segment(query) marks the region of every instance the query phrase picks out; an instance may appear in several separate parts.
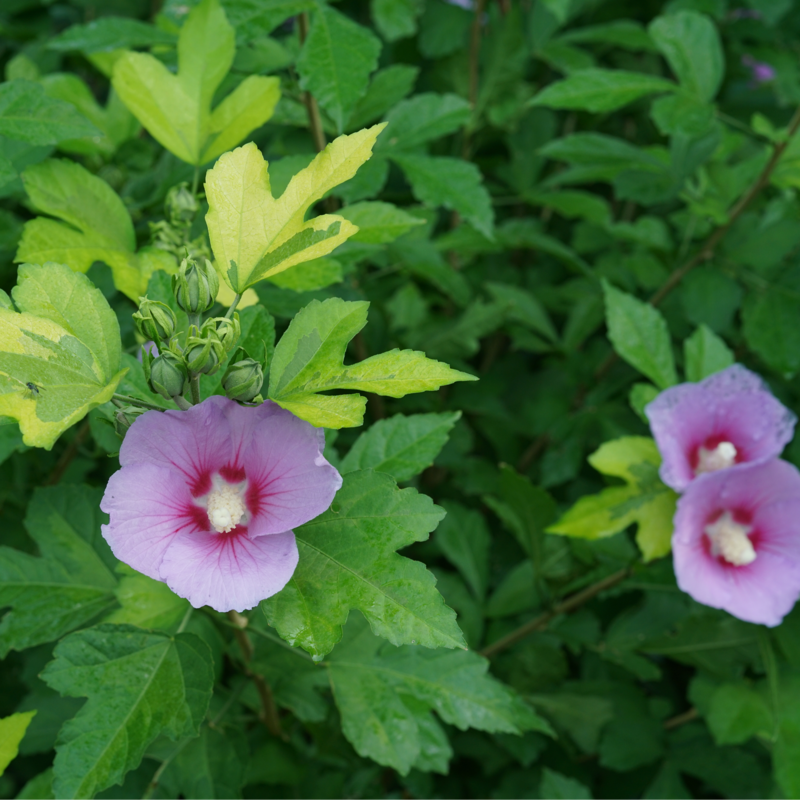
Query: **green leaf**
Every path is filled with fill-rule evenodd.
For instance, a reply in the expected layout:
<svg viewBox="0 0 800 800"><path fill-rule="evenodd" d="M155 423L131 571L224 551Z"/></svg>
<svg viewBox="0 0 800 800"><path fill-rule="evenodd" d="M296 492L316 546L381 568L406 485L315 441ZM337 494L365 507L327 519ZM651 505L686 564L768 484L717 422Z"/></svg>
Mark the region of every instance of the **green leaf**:
<svg viewBox="0 0 800 800"><path fill-rule="evenodd" d="M662 315L651 305L613 287L607 281L603 281L606 306L606 317L609 338L618 354L662 389L678 383L669 331Z"/></svg>
<svg viewBox="0 0 800 800"><path fill-rule="evenodd" d="M0 776L2 776L7 766L17 756L19 745L31 721L37 712L33 710L28 712L16 713L0 719Z"/></svg>
<svg viewBox="0 0 800 800"><path fill-rule="evenodd" d="M549 341L558 342L559 336L547 312L536 297L531 293L518 286L509 284L486 282L485 287L496 301L508 304L507 317L512 321L530 328L545 336Z"/></svg>
<svg viewBox="0 0 800 800"><path fill-rule="evenodd" d="M551 731L521 698L487 674L488 662L474 653L465 651L426 650L420 647L395 648L375 638L363 620L354 618L347 625L346 638L326 663L334 696L342 718L342 730L358 753L406 774L418 761L430 722L430 712L434 709L443 721L460 729L475 728L485 731L520 734L526 730Z"/></svg>
<svg viewBox="0 0 800 800"><path fill-rule="evenodd" d="M743 333L748 346L770 367L774 369L788 379L794 376L800 369L800 329L797 324L798 309L800 305L795 297L777 286L770 286L765 292L753 291L748 293L743 306Z"/></svg>
<svg viewBox="0 0 800 800"><path fill-rule="evenodd" d="M21 175L29 197L36 209L61 221L39 217L25 223L15 260L41 264L52 260L66 264L76 272L86 272L95 261L103 261L111 267L116 288L135 301L144 293L149 275L158 265L143 251L140 257L135 254L136 240L130 215L121 199L106 182L90 173L76 162L64 160L49 160L29 167ZM171 262L170 258L162 251L161 258Z"/></svg>
<svg viewBox="0 0 800 800"><path fill-rule="evenodd" d="M341 211L340 215L358 227L358 232L352 237L354 241L375 244L381 244L391 242L406 233L414 227L423 225L425 221L406 212L389 203L381 202L362 202L347 206Z"/></svg>
<svg viewBox="0 0 800 800"><path fill-rule="evenodd" d="M403 170L411 185L414 196L421 202L431 207L443 206L457 212L480 232L490 239L493 234L494 214L489 193L483 185L480 170L473 163L450 157L399 154L392 152L392 158Z"/></svg>
<svg viewBox="0 0 800 800"><path fill-rule="evenodd" d="M412 36L417 32L417 18L422 11L423 3L419 0L371 0L370 7L372 17L378 30L383 38L388 41L394 41Z"/></svg>
<svg viewBox="0 0 800 800"><path fill-rule="evenodd" d="M399 103L386 115L387 131L377 148L378 152L388 154L399 151L414 149L427 142L459 130L470 120L471 108L468 102L454 94L445 94L423 93L414 96Z"/></svg>
<svg viewBox="0 0 800 800"><path fill-rule="evenodd" d="M732 365L735 361L735 357L724 341L705 325L700 325L695 331L684 343L684 350L685 368L687 380L697 382Z"/></svg>
<svg viewBox="0 0 800 800"><path fill-rule="evenodd" d="M176 746L177 754L167 765L159 780L159 786L167 796L201 798L241 798L247 764L250 759L249 745L243 730L236 727L211 727L207 725L202 727L200 735L183 746Z"/></svg>
<svg viewBox="0 0 800 800"><path fill-rule="evenodd" d="M367 470L348 474L330 509L309 523L295 530L300 556L299 565L288 585L280 593L260 603L268 621L289 643L302 647L318 659L330 652L339 640L350 610L356 608L364 614L374 632L395 644L415 643L427 647L465 647L463 636L455 621L455 613L444 605L441 595L435 590L435 578L422 564L395 554L396 550L426 539L445 513L413 489L399 490L390 475Z"/></svg>
<svg viewBox="0 0 800 800"><path fill-rule="evenodd" d="M380 40L370 31L323 3L318 2L309 33L296 64L301 81L301 88L310 92L332 119L339 133L343 132L345 124L360 98L365 95L370 74L375 70L381 50Z"/></svg>
<svg viewBox="0 0 800 800"><path fill-rule="evenodd" d="M405 64L393 64L383 69L379 70L374 74L367 90L363 97L359 100L351 114L346 127L350 130L355 130L375 122L407 96L412 90L420 69L417 67Z"/></svg>
<svg viewBox="0 0 800 800"><path fill-rule="evenodd" d="M539 790L539 796L549 798L553 800L590 800L592 795L588 788L582 783L550 769L544 768Z"/></svg>
<svg viewBox="0 0 800 800"><path fill-rule="evenodd" d="M0 621L0 657L4 657L11 649L21 650L57 639L109 610L115 603L114 593L117 581L112 570L116 561L101 536L100 525L106 518L98 509L103 490L80 486L58 486L35 490L25 521L26 528L38 547L39 557L6 547L0 547L0 607L10 607Z"/></svg>
<svg viewBox="0 0 800 800"><path fill-rule="evenodd" d="M138 766L148 745L160 734L174 740L197 735L211 696L213 685L213 663L208 646L194 634L181 633L174 637L125 625L102 625L74 633L62 640L54 650L55 660L48 664L41 676L43 681L62 695L89 699L73 719L66 723L59 734L54 765L54 791L57 797L70 798L90 797L108 787L122 782L126 773Z"/></svg>
<svg viewBox="0 0 800 800"><path fill-rule="evenodd" d="M588 43L609 44L635 51L654 51L655 47L650 37L640 24L632 20L622 19L607 23L583 27L570 30L559 36L559 41L573 43Z"/></svg>
<svg viewBox="0 0 800 800"><path fill-rule="evenodd" d="M388 419L379 420L358 437L341 463L340 472L344 473L366 469L388 473L398 482L407 481L431 465L447 441L451 430L460 417L460 412L448 412L439 414L396 415Z"/></svg>
<svg viewBox="0 0 800 800"><path fill-rule="evenodd" d="M153 629L174 632L190 608L188 601L174 594L166 584L138 573L126 565L120 564L117 570L122 576L115 590L115 596L121 608L115 610L108 616L104 617L103 622L118 624L126 623L142 628Z"/></svg>
<svg viewBox="0 0 800 800"><path fill-rule="evenodd" d="M544 156L565 161L571 164L603 168L611 178L626 169L636 169L658 172L664 169L663 163L651 153L646 150L637 147L622 139L602 134L592 133L576 133L548 143L541 147L539 152Z"/></svg>
<svg viewBox="0 0 800 800"><path fill-rule="evenodd" d="M476 380L470 376L412 350L394 350L371 357L351 366L343 365L347 344L366 324L368 303L344 301L335 297L322 302L314 300L298 313L276 347L270 371L268 398L318 427L339 428L360 425L366 400L359 395L321 396L318 392L349 389L396 397L423 391L430 391L460 380Z"/></svg>
<svg viewBox="0 0 800 800"><path fill-rule="evenodd" d="M647 95L675 91L677 87L674 83L652 75L621 70L612 70L589 68L575 72L565 79L549 85L530 100L528 106L544 106L552 108L584 110L594 113L611 112Z"/></svg>
<svg viewBox="0 0 800 800"><path fill-rule="evenodd" d="M724 56L719 35L713 22L707 17L694 11L681 11L656 18L649 26L648 31L658 49L665 57L684 90L694 95L703 102L711 102L716 95L724 75L725 67Z"/></svg>
<svg viewBox="0 0 800 800"><path fill-rule="evenodd" d="M554 524L547 528L548 532L588 539L599 539L621 532L634 522L638 524L636 540L646 562L661 557L670 551L677 495L661 482L658 475L661 458L654 441L645 437L624 437L603 445L588 458L595 469L606 475L622 478L626 485L608 488L596 495L585 495Z"/></svg>
<svg viewBox="0 0 800 800"><path fill-rule="evenodd" d="M759 693L744 683L727 683L718 687L712 695L706 719L709 729L718 745L742 744L757 734L771 738L774 726L773 714L765 698Z"/></svg>
<svg viewBox="0 0 800 800"><path fill-rule="evenodd" d="M239 142L269 119L279 98L279 79L272 77L250 75L212 111L211 106L215 93L230 69L235 55L234 30L217 0L203 0L190 13L180 31L178 42L178 71L176 76L158 59L147 53L126 52L119 57L114 66L112 81L113 87L130 110L158 142L183 161L197 166L212 160Z"/></svg>
<svg viewBox="0 0 800 800"><path fill-rule="evenodd" d="M81 51L86 54L157 45L173 45L177 39L174 35L153 25L131 18L109 16L100 18L86 24L73 25L63 32L51 39L47 44L48 49L62 52Z"/></svg>
<svg viewBox="0 0 800 800"><path fill-rule="evenodd" d="M336 139L305 168L295 175L279 199L272 196L266 162L255 144L249 143L221 157L205 179L209 208L206 220L219 274L235 292L242 293L251 285L297 264L326 255L359 230L341 216L324 215L305 221L305 215L311 205L336 186L352 177L360 166L370 157L375 140L384 125L377 125L363 131Z"/></svg>
<svg viewBox="0 0 800 800"><path fill-rule="evenodd" d="M20 313L0 308L0 416L12 417L18 421L26 445L50 449L61 433L83 417L93 408L110 400L124 372L119 370L120 352L120 334L116 317L101 294L86 278L63 265L46 263L42 266L24 265L20 268L20 285L13 291Z"/></svg>
<svg viewBox="0 0 800 800"><path fill-rule="evenodd" d="M297 292L306 292L315 291L342 282L344 275L341 262L331 257L321 257L276 274L266 280L279 287Z"/></svg>
<svg viewBox="0 0 800 800"><path fill-rule="evenodd" d="M56 144L63 140L99 135L100 131L79 113L71 104L48 97L41 85L32 81L18 79L0 84L0 136L22 141L32 145L43 145Z"/></svg>
<svg viewBox="0 0 800 800"><path fill-rule="evenodd" d="M489 582L489 554L491 538L485 519L481 513L455 502L447 502L442 505L448 513L436 531L435 541L446 557L459 571L477 599L483 602Z"/></svg>

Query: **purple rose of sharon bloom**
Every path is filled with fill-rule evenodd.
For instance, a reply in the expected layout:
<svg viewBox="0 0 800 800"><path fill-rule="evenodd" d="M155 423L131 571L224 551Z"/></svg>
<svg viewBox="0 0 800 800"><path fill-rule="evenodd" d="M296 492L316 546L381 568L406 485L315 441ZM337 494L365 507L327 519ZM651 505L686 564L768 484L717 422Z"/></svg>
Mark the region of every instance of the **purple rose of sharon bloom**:
<svg viewBox="0 0 800 800"><path fill-rule="evenodd" d="M678 502L673 539L674 566L679 587L700 603L724 610L745 621L772 626L778 625L800 595L800 472L788 462L775 460L704 475L690 485Z"/></svg>
<svg viewBox="0 0 800 800"><path fill-rule="evenodd" d="M148 412L136 419L127 434L120 451L121 469L110 478L100 508L111 517L101 531L116 556L136 570L164 583L197 608L207 604L218 611L247 610L282 589L291 577L299 559L293 529L327 510L342 482L340 475L323 457L324 433L268 400L259 407L243 407L230 400L215 396L186 411Z"/></svg>
<svg viewBox="0 0 800 800"><path fill-rule="evenodd" d="M677 491L683 491L697 476L740 464L765 461L777 457L792 437L796 416L773 396L760 377L740 365L734 365L697 383L686 383L667 389L644 409L663 460L660 472L662 481Z"/></svg>

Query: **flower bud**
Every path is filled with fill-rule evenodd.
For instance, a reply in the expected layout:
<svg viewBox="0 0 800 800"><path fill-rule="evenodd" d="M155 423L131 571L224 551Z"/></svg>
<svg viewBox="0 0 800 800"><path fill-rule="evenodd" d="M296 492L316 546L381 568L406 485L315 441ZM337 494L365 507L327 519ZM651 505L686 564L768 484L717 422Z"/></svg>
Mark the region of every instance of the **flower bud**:
<svg viewBox="0 0 800 800"><path fill-rule="evenodd" d="M166 351L153 360L150 371L150 384L153 390L164 397L169 399L181 395L188 377L187 370L182 358L170 351Z"/></svg>
<svg viewBox="0 0 800 800"><path fill-rule="evenodd" d="M236 362L229 367L223 378L222 385L228 398L242 402L248 402L252 400L260 393L264 379L263 370L258 361L247 358Z"/></svg>
<svg viewBox="0 0 800 800"><path fill-rule="evenodd" d="M130 427L137 417L146 412L146 409L132 406L126 406L117 410L114 416L114 427L117 435L123 438Z"/></svg>
<svg viewBox="0 0 800 800"><path fill-rule="evenodd" d="M227 353L231 352L236 345L241 334L241 327L238 313L234 313L233 318L213 318L205 321L202 330L204 332L208 329L213 330L221 342L224 348Z"/></svg>
<svg viewBox="0 0 800 800"><path fill-rule="evenodd" d="M196 328L192 327L190 331L191 335L187 339L186 357L187 367L191 373L212 374L217 371L225 355L225 349L214 331L203 327L204 334L198 335Z"/></svg>
<svg viewBox="0 0 800 800"><path fill-rule="evenodd" d="M179 306L188 313L194 314L206 312L213 306L219 287L219 278L211 263L206 259L201 260L205 263L200 264L189 258L184 258L180 266L178 273L172 276L172 288Z"/></svg>
<svg viewBox="0 0 800 800"><path fill-rule="evenodd" d="M148 340L168 342L175 333L177 325L177 320L175 314L166 304L143 297L140 301L139 310L132 315L138 332Z"/></svg>
<svg viewBox="0 0 800 800"><path fill-rule="evenodd" d="M183 183L171 188L167 194L165 204L166 216L174 223L182 223L187 224L192 222L199 209L199 203L196 197L189 189L187 183Z"/></svg>

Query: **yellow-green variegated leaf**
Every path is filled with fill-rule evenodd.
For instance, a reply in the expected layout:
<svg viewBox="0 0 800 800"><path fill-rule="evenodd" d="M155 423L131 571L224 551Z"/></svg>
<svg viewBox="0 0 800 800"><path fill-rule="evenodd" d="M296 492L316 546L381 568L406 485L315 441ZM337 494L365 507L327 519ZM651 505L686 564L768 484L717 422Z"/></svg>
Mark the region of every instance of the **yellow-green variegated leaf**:
<svg viewBox="0 0 800 800"><path fill-rule="evenodd" d="M370 158L376 138L385 125L380 124L353 134L337 138L304 169L294 176L281 196L277 199L272 196L267 163L254 143L250 143L222 156L207 176L205 187L210 209L206 217L212 247L220 276L239 294L260 280L272 276L300 263L326 255L358 231L357 226L338 215L323 215L305 222L305 215L311 205L336 186L353 177L360 166Z"/></svg>
<svg viewBox="0 0 800 800"><path fill-rule="evenodd" d="M646 437L624 437L604 444L588 458L592 466L603 474L623 479L626 485L609 487L597 494L582 497L554 524L548 528L548 532L588 539L604 538L621 532L634 523L638 525L636 540L646 562L670 552L677 495L660 481L658 474L661 458L654 441Z"/></svg>
<svg viewBox="0 0 800 800"><path fill-rule="evenodd" d="M452 369L444 363L429 359L419 352L395 350L374 356L351 366L343 364L347 343L366 325L369 303L353 302L332 298L323 302L313 301L295 316L276 348L270 368L269 398L316 426L336 429L361 425L366 400L360 395L320 395L324 391L357 390L400 398L407 394L437 389L441 386L464 380L476 380L473 376Z"/></svg>
<svg viewBox="0 0 800 800"><path fill-rule="evenodd" d="M85 277L60 264L22 265L18 284L12 294L21 313L8 309L0 309L0 415L17 419L25 445L50 448L62 432L82 418L93 408L110 400L125 370L120 371L121 352L119 327L115 315L102 295Z"/></svg>

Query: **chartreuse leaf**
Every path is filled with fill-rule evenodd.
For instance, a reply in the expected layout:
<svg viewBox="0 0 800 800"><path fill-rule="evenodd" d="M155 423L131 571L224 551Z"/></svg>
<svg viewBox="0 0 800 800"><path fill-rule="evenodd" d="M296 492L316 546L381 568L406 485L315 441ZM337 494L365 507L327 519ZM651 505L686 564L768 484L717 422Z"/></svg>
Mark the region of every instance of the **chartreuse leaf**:
<svg viewBox="0 0 800 800"><path fill-rule="evenodd" d="M423 225L425 221L406 212L389 203L381 202L361 202L349 205L341 211L341 216L358 226L358 231L353 237L353 241L375 244L381 244L391 242L406 233L414 227Z"/></svg>
<svg viewBox="0 0 800 800"><path fill-rule="evenodd" d="M654 441L646 437L624 437L604 444L588 458L591 465L601 473L623 479L626 485L610 487L597 494L584 496L555 523L547 528L547 532L588 539L604 538L620 532L635 522L638 526L636 540L646 561L661 557L670 551L677 495L660 481L658 474L661 458Z"/></svg>
<svg viewBox="0 0 800 800"><path fill-rule="evenodd" d="M359 100L366 92L370 74L375 70L381 49L381 42L373 33L322 2L318 2L308 36L296 64L301 80L301 87L311 93L334 122L339 133L343 132L347 121Z"/></svg>
<svg viewBox="0 0 800 800"><path fill-rule="evenodd" d="M40 84L32 81L17 79L0 84L0 136L22 141L32 145L50 145L65 140L98 135L100 131L76 110L73 105L48 96Z"/></svg>
<svg viewBox="0 0 800 800"><path fill-rule="evenodd" d="M304 169L295 175L279 199L271 194L268 165L255 144L249 143L223 156L207 175L206 184L209 210L206 219L219 274L235 292L240 293L259 281L300 263L326 255L358 231L357 227L339 215L322 215L305 222L305 215L311 205L336 186L352 177L371 154L376 138L385 125L377 125L353 134L337 138Z"/></svg>
<svg viewBox="0 0 800 800"><path fill-rule="evenodd" d="M114 593L117 583L113 570L116 560L101 536L100 527L106 516L98 509L103 490L80 486L57 486L35 490L25 521L26 528L37 545L40 556L36 557L8 547L0 547L0 607L10 608L0 620L0 657L4 657L11 649L20 650L54 640L108 611L115 603Z"/></svg>
<svg viewBox="0 0 800 800"><path fill-rule="evenodd" d="M4 718L0 718L0 777L4 772L7 766L17 756L19 745L31 721L37 712L34 710L26 712L16 713Z"/></svg>
<svg viewBox="0 0 800 800"><path fill-rule="evenodd" d="M460 411L437 414L397 415L389 419L379 420L359 436L341 463L339 470L343 473L366 469L389 473L397 482L409 480L431 465L447 441L450 431L461 416Z"/></svg>
<svg viewBox="0 0 800 800"><path fill-rule="evenodd" d="M173 75L159 59L146 53L126 52L114 64L112 81L114 88L126 105L153 137L180 159L190 164L199 165L215 159L269 119L280 96L279 78L250 75L212 111L211 104L216 91L230 69L235 55L234 30L217 0L203 0L190 13L181 29L178 41L178 73Z"/></svg>
<svg viewBox="0 0 800 800"><path fill-rule="evenodd" d="M112 269L115 287L135 301L145 292L150 275L157 269L175 271L174 260L162 250L146 248L136 254L136 240L132 221L123 201L104 180L93 175L76 162L52 159L29 167L21 175L29 198L36 209L59 220L38 217L25 223L15 260L41 264L50 261L66 264L76 272L86 272L95 261L104 261Z"/></svg>
<svg viewBox="0 0 800 800"><path fill-rule="evenodd" d="M658 310L651 305L613 287L608 281L603 281L606 307L606 319L609 337L617 353L632 366L649 378L662 389L678 383L669 331L665 320Z"/></svg>
<svg viewBox="0 0 800 800"><path fill-rule="evenodd" d="M317 660L331 651L342 635L342 628L351 609L358 609L365 615L374 633L397 645L413 643L428 647L465 647L463 636L455 621L455 613L445 605L435 586L435 579L423 564L397 555L396 550L426 539L444 515L428 498L412 489L399 490L390 475L366 470L348 474L330 509L314 520L295 530L300 556L299 565L288 585L280 593L260 603L268 621L285 640L306 650Z"/></svg>
<svg viewBox="0 0 800 800"><path fill-rule="evenodd" d="M109 786L121 783L128 771L137 767L148 745L160 734L174 740L197 735L211 696L213 685L213 660L208 646L195 635L184 633L172 636L125 625L104 624L71 634L59 643L54 650L55 660L48 664L41 676L46 684L65 696L89 698L76 716L62 727L57 740L53 787L56 797L69 798L91 797Z"/></svg>
<svg viewBox="0 0 800 800"><path fill-rule="evenodd" d="M673 83L657 76L621 70L613 70L590 68L577 71L563 80L552 83L540 92L528 104L534 106L540 105L558 109L586 110L595 113L610 112L622 107L633 101L650 94L676 91L678 87Z"/></svg>
<svg viewBox="0 0 800 800"><path fill-rule="evenodd" d="M473 376L452 369L444 363L429 359L421 352L409 350L394 350L371 357L351 366L343 365L347 344L366 324L369 303L353 302L332 298L322 302L314 300L297 314L277 346L271 366L268 398L318 427L338 428L358 426L362 422L366 399L360 395L320 396L319 392L348 389L401 398L407 394L432 390L460 380L476 380Z"/></svg>
<svg viewBox="0 0 800 800"><path fill-rule="evenodd" d="M359 754L396 769L403 774L419 764L429 727L434 724L441 734L441 729L430 713L434 710L443 721L460 729L475 728L489 732L520 734L529 729L550 733L548 725L519 697L511 690L487 674L488 661L469 651L428 650L421 647L394 647L376 638L363 619L354 615L347 625L344 640L326 662L334 698L341 714L343 732Z"/></svg>
<svg viewBox="0 0 800 800"><path fill-rule="evenodd" d="M703 323L695 331L684 343L684 353L685 367L687 380L695 382L700 381L707 377L732 365L735 361L735 357L724 341Z"/></svg>
<svg viewBox="0 0 800 800"><path fill-rule="evenodd" d="M25 445L50 449L61 433L87 414L94 407L109 401L124 373L120 369L120 334L116 316L102 295L85 276L71 271L67 266L49 263L42 266L25 264L19 268L20 282L12 292L20 313L0 308L0 416L12 417L18 421Z"/></svg>

